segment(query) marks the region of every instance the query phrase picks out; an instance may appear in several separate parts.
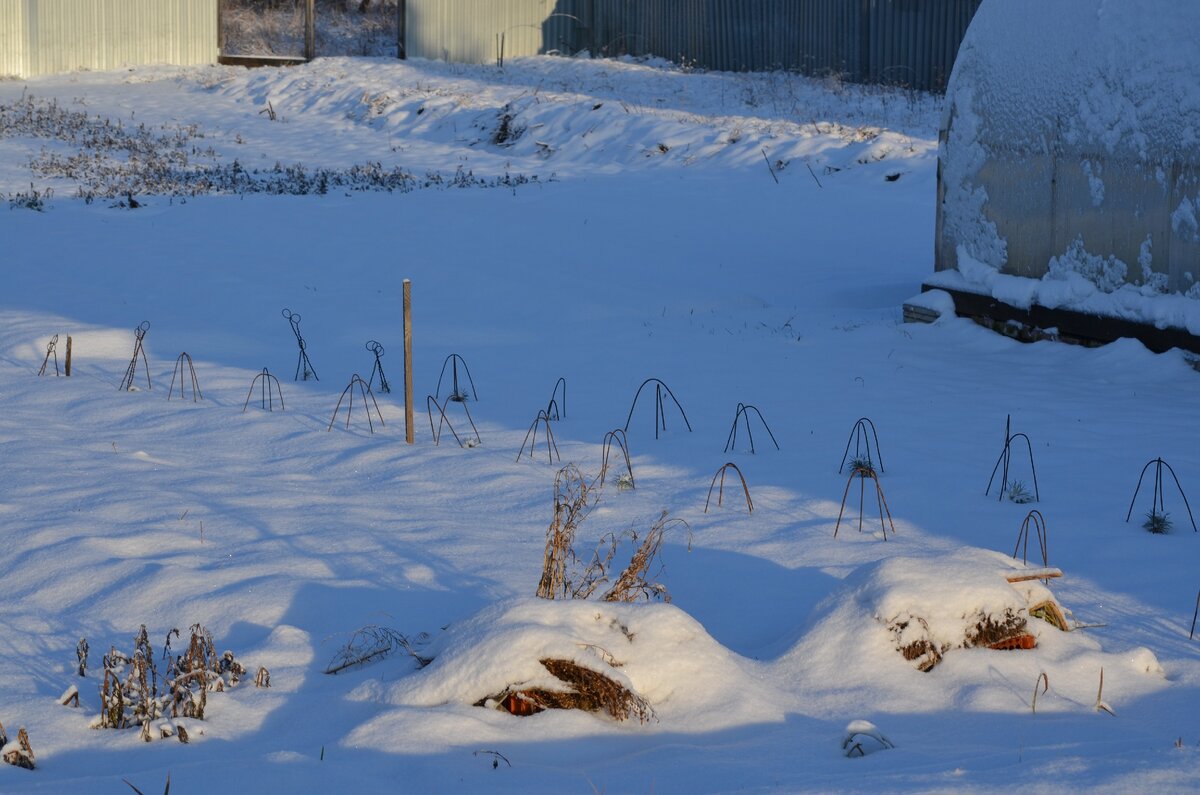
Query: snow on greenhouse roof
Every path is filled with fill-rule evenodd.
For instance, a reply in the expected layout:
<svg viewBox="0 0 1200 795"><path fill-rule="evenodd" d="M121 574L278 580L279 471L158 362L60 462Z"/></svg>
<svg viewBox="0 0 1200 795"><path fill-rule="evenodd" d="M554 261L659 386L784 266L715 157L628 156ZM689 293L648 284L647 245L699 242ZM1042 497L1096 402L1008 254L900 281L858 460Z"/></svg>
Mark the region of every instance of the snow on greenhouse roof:
<svg viewBox="0 0 1200 795"><path fill-rule="evenodd" d="M1021 150L1045 151L1056 138L1072 148L1132 153L1141 158L1200 158L1200 47L1196 46L1200 22L1200 3L1174 0L985 0L966 34L948 89L947 113L968 109L985 117L978 129L983 144Z"/></svg>

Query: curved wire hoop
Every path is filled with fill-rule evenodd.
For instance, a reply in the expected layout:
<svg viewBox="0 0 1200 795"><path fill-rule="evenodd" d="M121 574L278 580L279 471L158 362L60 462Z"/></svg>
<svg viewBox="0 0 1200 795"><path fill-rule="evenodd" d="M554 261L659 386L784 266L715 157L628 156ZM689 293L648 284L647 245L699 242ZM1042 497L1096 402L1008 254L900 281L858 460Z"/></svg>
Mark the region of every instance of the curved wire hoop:
<svg viewBox="0 0 1200 795"><path fill-rule="evenodd" d="M749 513L753 513L753 504L751 499L746 481L739 467L734 462L728 462L718 469L714 475L708 493L705 506L704 513L707 513L711 499L711 495L713 488L717 485L718 477L720 480L718 491L718 507L722 506L723 496L723 488L727 471L731 469L738 475L742 485L747 506Z"/></svg>
<svg viewBox="0 0 1200 795"><path fill-rule="evenodd" d="M849 456L850 444L854 443L855 455L853 459L857 460L861 458L861 452L865 447L866 460L873 464L874 460L878 459L879 471L885 472L877 433L875 425L869 417L861 417L856 421L849 436L842 460L837 473L841 474ZM871 439L874 438L874 458L872 454ZM869 438L867 432L869 428L870 434Z"/></svg>
<svg viewBox="0 0 1200 795"><path fill-rule="evenodd" d="M1022 563L1028 565L1028 548L1031 526L1036 532L1044 568L1048 566L1048 547L1047 543L1048 535L1045 521L1040 511L1035 509L1030 511L1022 523L1012 557L1016 559L1018 550L1022 551ZM1022 550L1022 540L1024 545Z"/></svg>
<svg viewBox="0 0 1200 795"><path fill-rule="evenodd" d="M602 464L600 472L600 485L603 486L609 466L611 450L614 445L620 450L624 461L629 478L629 484L631 488L635 486L630 457L627 436L623 430L619 428L608 432L604 437L602 443Z"/></svg>
<svg viewBox="0 0 1200 795"><path fill-rule="evenodd" d="M727 453L732 449L736 450L737 431L739 418L743 420L749 440L751 455L756 452L749 419L749 412L753 411L762 425L766 430L777 450L781 449L779 445L757 406L745 404L738 402L735 413L735 417L723 451Z"/></svg>
<svg viewBox="0 0 1200 795"><path fill-rule="evenodd" d="M181 399L186 399L186 378L190 376L191 387L193 395L193 403L203 399L198 382L192 359L187 352L182 352L177 359L174 367L168 395L168 400L172 399L174 387L177 375L179 380ZM187 373L185 374L184 367L186 363Z"/></svg>
<svg viewBox="0 0 1200 795"><path fill-rule="evenodd" d="M267 368L263 368L262 372L256 375L252 381L243 409L245 414L251 396L257 383L260 387L261 401L261 406L263 410L273 411L274 395L278 394L281 411L285 409L281 388L278 380L274 375L270 374ZM275 389L275 393L270 390L273 385Z"/></svg>
<svg viewBox="0 0 1200 795"><path fill-rule="evenodd" d="M1002 482L998 494L998 501L1003 499L1010 490L1012 484L1009 478L1010 470L1012 444L1014 440L1023 439L1026 445L1034 488L1034 500L1040 502L1040 495L1031 444L1028 436L1023 433L1011 434L1011 414L1006 419L1005 444L991 474L985 496L989 495L997 470L1002 472Z"/></svg>
<svg viewBox="0 0 1200 795"><path fill-rule="evenodd" d="M658 439L660 429L665 431L666 427L664 407L662 396L663 389L675 404L681 415L689 432L691 432L692 428L680 403L666 384L658 378L647 378L639 387L632 402L623 431L628 432L629 425L638 400L643 389L650 383L655 383L655 438Z"/></svg>
<svg viewBox="0 0 1200 795"><path fill-rule="evenodd" d="M843 497L835 530L834 537L837 537L851 485L857 477L860 481L860 494L858 528L860 533L862 532L864 508L865 482L869 477L874 483L883 535L883 540L887 541L887 526L884 522L885 517L893 535L896 533L893 520L876 473L873 468L863 467L856 467L850 474Z"/></svg>
<svg viewBox="0 0 1200 795"><path fill-rule="evenodd" d="M546 409L546 413L552 420L557 421L567 416L566 381L564 377L560 377L556 382L549 402ZM561 416L559 410L559 402L556 401L559 392L561 386Z"/></svg>
<svg viewBox="0 0 1200 795"><path fill-rule="evenodd" d="M371 405L374 405L376 414L380 422L381 426L385 426L377 401L368 383L355 373L339 398L327 430L331 430L339 412L344 399L349 395L345 426L349 430L353 408L354 396L354 388L357 384L365 409L368 421L369 430L373 435L373 424L370 411ZM371 403L366 402L369 396Z"/></svg>
<svg viewBox="0 0 1200 795"><path fill-rule="evenodd" d="M455 430L446 412L451 402L449 396L443 405L432 395L427 395L427 413L429 417L431 432L436 447L440 445L440 437L444 426L449 428L460 448L466 446ZM471 416L466 402L460 402L466 417L475 435L476 445L481 444L481 438ZM433 424L433 408L436 408L440 418L436 430Z"/></svg>
<svg viewBox="0 0 1200 795"><path fill-rule="evenodd" d="M1151 465L1155 465L1155 480L1152 495L1152 506L1151 513L1160 513L1165 514L1165 505L1163 499L1163 480L1162 473L1164 468L1170 473L1187 510L1190 522L1192 523L1194 532L1198 531L1197 526L1191 511L1190 506L1176 473L1169 464L1159 457L1148 462L1144 467L1141 474L1127 513L1126 521L1129 521L1136 498L1140 490L1144 476Z"/></svg>
<svg viewBox="0 0 1200 795"><path fill-rule="evenodd" d="M524 454L526 446L528 443L530 460L534 460L534 450L536 445L537 431L540 424L544 426L544 434L547 448L548 458L552 464L556 458L561 461L551 427L551 419L545 410L539 410L538 414L528 430L516 459L518 463Z"/></svg>
<svg viewBox="0 0 1200 795"><path fill-rule="evenodd" d="M447 365L451 365L452 379L451 390L447 399L457 402L465 402L467 398L467 392L460 390L458 371L460 363L470 386L472 400L478 401L477 392L468 367L464 359L458 353L452 353L444 360L434 395L435 399L440 397L440 390Z"/></svg>

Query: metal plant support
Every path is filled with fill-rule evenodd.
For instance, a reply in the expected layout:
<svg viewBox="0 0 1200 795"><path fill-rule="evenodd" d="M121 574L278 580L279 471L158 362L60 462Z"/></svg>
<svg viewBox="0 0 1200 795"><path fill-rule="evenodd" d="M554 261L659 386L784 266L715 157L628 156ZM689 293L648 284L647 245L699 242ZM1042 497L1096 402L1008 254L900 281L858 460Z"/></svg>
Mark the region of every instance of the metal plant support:
<svg viewBox="0 0 1200 795"><path fill-rule="evenodd" d="M567 408L566 381L564 377L560 377L556 382L550 399L545 412L555 421L557 421L567 416ZM559 409L559 403L556 399L558 395L561 386L561 415Z"/></svg>
<svg viewBox="0 0 1200 795"><path fill-rule="evenodd" d="M724 484L727 471L731 469L738 475L742 485L749 514L753 512L753 505L745 478L737 465L730 461L721 467L714 475L707 495L704 513L707 513L711 499L712 488L717 487L719 477L718 498L718 507L722 506Z"/></svg>
<svg viewBox="0 0 1200 795"><path fill-rule="evenodd" d="M865 481L870 478L874 484L884 541L887 541L887 526L884 522L885 515L894 536L896 532L893 520L876 473L872 467L864 466L856 466L851 473L845 489L833 537L837 537L851 485L857 477L860 481L860 495L858 524L860 533L862 532L864 509L865 487Z"/></svg>
<svg viewBox="0 0 1200 795"><path fill-rule="evenodd" d="M1001 453L991 474L985 496L989 495L997 470L1002 472L1002 482L998 495L998 501L1002 500L1013 484L1009 481L1012 443L1018 439L1022 439L1026 442L1034 490L1034 500L1040 502L1040 497L1031 443L1027 435L1023 433L1011 434L1011 415L1007 415L1006 419L1005 442Z"/></svg>
<svg viewBox="0 0 1200 795"><path fill-rule="evenodd" d="M374 362L370 377L367 382L369 388L374 384L375 376L378 372L380 383L380 391L383 393L391 393L390 386L385 376L382 364L381 359L385 352L384 346L375 340L371 340L366 343L366 349L370 352L374 354Z"/></svg>
<svg viewBox="0 0 1200 795"><path fill-rule="evenodd" d="M1163 471L1164 467L1171 474L1179 494L1183 501L1194 531L1197 532L1197 526L1191 511L1188 501L1177 476L1171 466L1159 457L1148 462L1142 471L1127 513L1126 521L1129 521L1135 502L1147 470L1153 465L1155 466L1154 487L1153 485L1151 514L1165 515L1165 507L1163 499Z"/></svg>
<svg viewBox="0 0 1200 795"><path fill-rule="evenodd" d="M1198 592L1193 618L1189 635L1189 640L1193 640L1197 621L1197 617L1200 616L1200 592Z"/></svg>
<svg viewBox="0 0 1200 795"><path fill-rule="evenodd" d="M148 390L152 390L150 378L148 361L145 354L143 344L144 338L150 327L149 321L143 321L135 330L135 343L132 357L118 391L132 391L139 354L144 366Z"/></svg>
<svg viewBox="0 0 1200 795"><path fill-rule="evenodd" d="M644 381L636 392L628 414L626 423L623 429L627 433L638 400L643 389L650 383L655 383L655 438L658 439L660 430L665 431L666 427L663 394L664 389L675 404L681 415L689 432L691 432L692 428L681 405L668 386L658 378L649 378Z"/></svg>
<svg viewBox="0 0 1200 795"><path fill-rule="evenodd" d="M777 450L781 450L778 443L758 408L752 405L745 404L738 402L733 423L725 445L724 452L728 453L731 449L736 451L736 444L738 424L739 419L743 421L750 444L750 454L756 454L755 446L749 420L749 412L753 411L769 435Z"/></svg>
<svg viewBox="0 0 1200 795"><path fill-rule="evenodd" d="M354 393L354 387L357 386L362 399L368 421L369 430L373 435L373 423L371 419L370 409L373 404L381 426L385 426L379 407L369 384L356 373L352 377L349 383L340 396L332 416L327 431L331 430L343 403L348 394L347 410L345 427L349 429L353 409ZM371 403L367 402L369 396Z"/></svg>
<svg viewBox="0 0 1200 795"><path fill-rule="evenodd" d="M451 366L452 380L451 390L448 399L455 402L465 402L468 398L466 392L460 389L459 380L459 365L461 365L470 387L472 400L478 401L477 392L468 367L464 359L458 353L452 353L444 360L434 394L434 398L440 398L440 390L447 365Z"/></svg>
<svg viewBox="0 0 1200 795"><path fill-rule="evenodd" d="M628 445L627 436L623 430L619 428L606 433L602 442L602 464L600 474L600 485L603 487L609 466L610 454L614 445L621 451L627 470L629 487L634 488L634 479Z"/></svg>
<svg viewBox="0 0 1200 795"><path fill-rule="evenodd" d="M1047 544L1048 534L1044 517L1037 509L1030 511L1022 523L1012 557L1016 559L1017 552L1022 550L1022 563L1028 566L1028 546L1031 526L1036 532L1044 568L1048 566L1048 549Z"/></svg>
<svg viewBox="0 0 1200 795"><path fill-rule="evenodd" d="M299 326L301 319L300 314L292 312L285 307L282 311L282 316L287 319L296 339L299 351L296 372L295 381L303 380L308 381L310 376L315 380L320 381L306 351L306 342L301 334Z"/></svg>
<svg viewBox="0 0 1200 795"><path fill-rule="evenodd" d="M47 347L45 357L38 373L39 377L44 376L51 356L53 356L55 368L55 377L59 376L59 367L56 349L59 335L55 334L50 341Z"/></svg>
<svg viewBox="0 0 1200 795"><path fill-rule="evenodd" d="M267 368L263 368L262 372L256 375L252 381L243 409L244 414L256 385L260 387L261 408L273 412L274 395L278 395L281 411L285 409L283 398L279 381L274 375L270 374ZM273 385L275 392L270 391Z"/></svg>
<svg viewBox="0 0 1200 795"><path fill-rule="evenodd" d="M538 414L528 430L516 459L518 463L524 454L528 444L530 461L534 459L534 451L536 444L537 430L540 425L544 424L544 432L548 456L551 463L557 458L561 461L551 427L551 419L545 410L539 410Z"/></svg>
<svg viewBox="0 0 1200 795"><path fill-rule="evenodd" d="M443 425L449 428L460 447L469 446L476 446L481 443L481 438L471 416L466 402L460 402L475 436L475 445L466 445L458 435L446 414L446 410L451 402L448 397L444 404L439 402L433 395L427 395L427 413L429 417L431 432L435 446L439 446ZM433 425L433 408L437 408L440 418L436 431Z"/></svg>
<svg viewBox="0 0 1200 795"><path fill-rule="evenodd" d="M182 352L177 359L174 367L168 395L168 400L172 399L176 379L178 375L181 399L186 399L186 385L189 377L193 394L193 403L203 399L192 359L188 353ZM186 365L186 374L184 369Z"/></svg>
<svg viewBox="0 0 1200 795"><path fill-rule="evenodd" d="M882 472L886 471L884 466L876 428L872 420L867 417L861 417L856 422L851 431L838 472L841 474L848 458L851 444L854 444L854 456L852 461L866 461L874 471L875 462L878 458L878 469ZM871 439L874 439L874 457L872 453ZM866 435L869 428L870 436ZM865 450L865 458L863 454Z"/></svg>

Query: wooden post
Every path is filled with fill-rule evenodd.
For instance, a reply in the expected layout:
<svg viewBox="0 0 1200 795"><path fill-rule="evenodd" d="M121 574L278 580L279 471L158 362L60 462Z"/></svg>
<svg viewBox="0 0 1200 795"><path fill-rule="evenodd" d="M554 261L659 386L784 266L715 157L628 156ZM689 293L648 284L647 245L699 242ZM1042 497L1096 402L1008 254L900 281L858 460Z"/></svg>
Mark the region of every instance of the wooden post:
<svg viewBox="0 0 1200 795"><path fill-rule="evenodd" d="M305 60L312 61L315 57L315 0L306 0L305 13Z"/></svg>
<svg viewBox="0 0 1200 795"><path fill-rule="evenodd" d="M406 44L406 23L407 19L406 6L406 0L399 0L397 11L397 31L398 59L407 59Z"/></svg>
<svg viewBox="0 0 1200 795"><path fill-rule="evenodd" d="M414 418L413 395L411 293L411 280L403 279L403 326L404 348L404 382L406 443L410 445L414 443Z"/></svg>
<svg viewBox="0 0 1200 795"><path fill-rule="evenodd" d="M68 335L66 343L65 372L66 377L70 377L71 373L72 353L72 337Z"/></svg>

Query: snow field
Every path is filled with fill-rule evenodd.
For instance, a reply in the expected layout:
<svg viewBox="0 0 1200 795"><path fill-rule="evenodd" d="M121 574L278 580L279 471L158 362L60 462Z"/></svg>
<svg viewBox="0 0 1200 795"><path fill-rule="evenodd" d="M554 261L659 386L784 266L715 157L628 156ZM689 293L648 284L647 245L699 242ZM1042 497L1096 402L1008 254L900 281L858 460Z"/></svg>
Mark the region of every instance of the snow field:
<svg viewBox="0 0 1200 795"><path fill-rule="evenodd" d="M1198 673L1188 629L1196 546L1176 494L1165 495L1177 529L1160 539L1121 521L1142 464L1161 454L1189 487L1200 468L1189 434L1195 374L1178 354L1155 356L1127 341L1096 350L1013 342L959 320L904 327L898 308L932 268L935 104L931 99L817 85L797 78L683 74L652 65L531 58L505 69L330 59L287 71L151 69L0 84L0 103L29 93L152 124L197 124L221 160L343 167L372 158L409 169L555 175L541 186L292 197L151 197L135 212L75 201L60 183L46 212L0 211L0 484L0 526L9 552L0 562L0 721L28 727L40 770L0 769L0 791L160 785L259 790L669 791L938 790L1194 788ZM1061 635L1041 629L1037 652L955 651L925 675L892 648L871 572L903 583L927 561L993 561L970 547L1009 552L1027 507L982 496L1008 413L1034 446L1059 600L1092 629ZM661 377L681 400L694 433L667 406L668 431L654 441L652 395L644 394L628 427L637 489L608 489L579 534L583 550L605 532L645 527L665 509L690 523L694 539L668 535L663 557L671 607L533 602L557 463L514 461L523 436L560 375L568 380L567 416L554 427L562 459L596 473L603 433L624 424L635 389L647 377ZM88 731L99 681L72 677L75 641L88 636L94 655L149 625L152 639L200 620L249 667L271 669L271 690L243 687L215 697L191 745L139 743L135 732ZM578 655L598 624L607 650L618 640L595 615L618 617L646 643L630 642L623 675L654 704L660 721L642 726L572 712L519 719L468 704L538 670L538 654ZM350 373L369 374L368 339L382 341L389 380L399 386L401 279L413 279L418 445L404 446L400 395L379 395L386 428L326 426ZM888 469L880 476L898 531L885 542L869 529L832 532L846 480L835 464L858 416L874 418ZM445 356L466 358L480 394L470 406L484 443L473 449L432 445L423 409ZM368 623L435 635L446 655L419 673L402 655L332 677L320 672L352 631ZM782 450L754 426L757 451L721 452L738 401L759 406ZM9 192L28 186L27 162L45 142L0 137L0 177ZM118 393L137 324L145 319L154 390ZM756 510L748 515L737 491L703 513L711 474L731 459L745 472ZM848 723L861 718L875 723L897 748L853 760L840 749ZM241 411L251 379L265 365L282 380L286 412ZM51 334L74 335L76 372L70 380L34 377ZM193 354L205 402L165 400L175 355ZM320 382L293 383L297 349L280 309L297 310ZM507 148L490 140L502 108L514 108L527 133ZM1099 666L1116 719L1092 710ZM980 585L919 594L935 607ZM54 703L68 684L79 683L80 711ZM1030 713L1034 683L1044 670L1051 687ZM285 122L258 114L268 99Z"/></svg>

